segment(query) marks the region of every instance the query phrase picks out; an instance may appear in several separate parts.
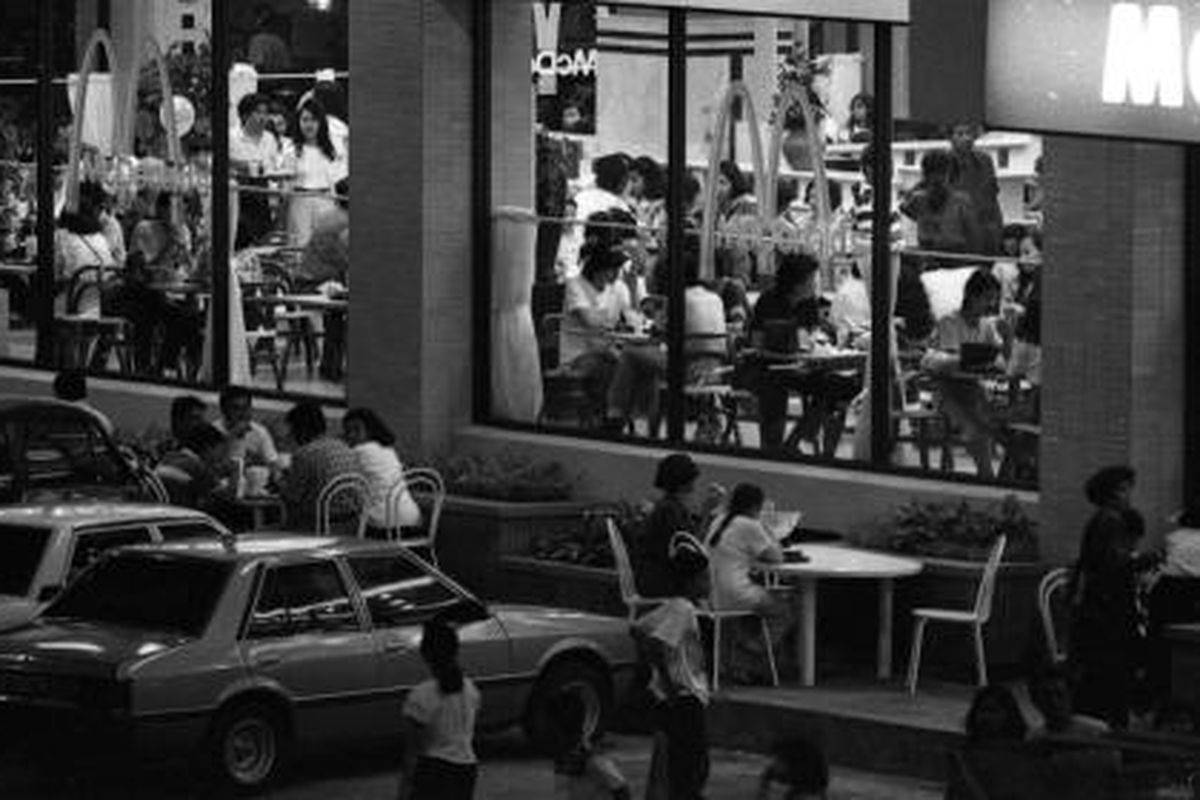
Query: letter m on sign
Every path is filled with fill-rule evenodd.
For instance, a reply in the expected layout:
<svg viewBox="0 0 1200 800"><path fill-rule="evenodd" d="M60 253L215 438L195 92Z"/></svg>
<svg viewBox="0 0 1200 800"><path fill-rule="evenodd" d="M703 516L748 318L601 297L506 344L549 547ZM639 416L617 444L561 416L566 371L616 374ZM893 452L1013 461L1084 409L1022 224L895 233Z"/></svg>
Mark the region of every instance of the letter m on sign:
<svg viewBox="0 0 1200 800"><path fill-rule="evenodd" d="M1152 105L1156 98L1161 106L1181 107L1183 103L1184 75L1180 13L1176 6L1159 4L1143 7L1140 3L1120 2L1111 7L1103 76L1102 101L1109 104Z"/></svg>

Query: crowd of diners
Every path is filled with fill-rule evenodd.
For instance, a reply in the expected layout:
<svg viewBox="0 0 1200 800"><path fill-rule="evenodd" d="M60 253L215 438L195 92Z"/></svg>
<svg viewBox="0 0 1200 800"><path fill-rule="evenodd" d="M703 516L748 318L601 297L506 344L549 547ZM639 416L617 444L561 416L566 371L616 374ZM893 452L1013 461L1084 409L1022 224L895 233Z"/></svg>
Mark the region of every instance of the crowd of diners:
<svg viewBox="0 0 1200 800"><path fill-rule="evenodd" d="M868 350L872 330L869 291L873 151L867 143L859 156L863 176L846 199L838 182L829 184L834 239L847 247L835 272L818 259L817 211L811 182L801 200L794 179L778 181L778 218L763 225L752 183L733 162L722 162L718 171L711 275L701 275L701 178L689 172L682 187L686 227L682 262L676 266L684 282L686 384L730 381L755 394L760 447L773 452L808 444L814 454L836 457L848 415L869 401L864 368L805 372L774 369L764 355L826 348ZM896 196L891 235L900 263L893 327L896 377L907 359L931 388L948 425L964 440L980 477L993 477L997 442L1007 444L1006 425L1015 418L1036 423L1040 380L1040 200L1028 206L1026 219L1005 224L1000 210L996 172L990 156L975 147L978 127L958 124L949 134L950 148L926 151L919 182ZM580 375L590 407L584 418L611 432L658 432L668 352L664 340L668 268L665 256L665 168L651 159L612 152L592 161L593 184L578 191L564 214L574 222L564 227L554 264L563 289L557 361ZM995 360L979 375L964 375L960 360L963 345L993 345ZM721 432L699 411L688 409L699 439L713 441ZM984 378L1011 386L1002 409ZM859 426L853 457L862 457L867 440ZM790 401L798 396L803 410L797 415ZM915 390L897 382L895 394ZM622 333L648 333L645 341ZM911 228L910 243L904 244L906 223Z"/></svg>

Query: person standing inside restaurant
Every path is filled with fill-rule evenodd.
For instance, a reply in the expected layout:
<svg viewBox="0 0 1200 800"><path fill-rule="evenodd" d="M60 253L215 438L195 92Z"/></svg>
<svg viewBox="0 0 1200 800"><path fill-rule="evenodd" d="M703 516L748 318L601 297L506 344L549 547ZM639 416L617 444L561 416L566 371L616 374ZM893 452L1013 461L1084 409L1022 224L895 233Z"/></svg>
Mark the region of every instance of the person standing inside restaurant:
<svg viewBox="0 0 1200 800"><path fill-rule="evenodd" d="M998 361L1004 343L996 325L995 313L998 308L1001 290L999 280L988 270L980 268L972 273L965 285L960 310L938 320L930 349L922 356L921 369L935 378L940 406L951 422L961 430L980 477L990 479L994 476L993 446L996 430L988 400L978 375L962 373L961 351L964 344L993 346Z"/></svg>
<svg viewBox="0 0 1200 800"><path fill-rule="evenodd" d="M971 123L960 123L953 126L950 137L952 166L950 177L950 187L963 192L970 198L973 216L972 237L967 244L966 253L991 255L999 253L1003 223L1003 218L998 199L999 189L995 167L990 156L976 148L975 144L981 133L979 126Z"/></svg>
<svg viewBox="0 0 1200 800"><path fill-rule="evenodd" d="M478 773L478 764L473 745L476 720L481 704L481 695L475 684L465 676L458 662L459 640L457 632L446 622L436 619L425 623L420 644L420 653L432 677L414 687L405 701L403 709L405 732L404 760L398 800L469 800L473 797Z"/></svg>
<svg viewBox="0 0 1200 800"><path fill-rule="evenodd" d="M970 252L980 238L975 230L977 217L970 195L951 184L954 161L950 154L942 150L932 150L921 157L921 179L903 199L898 210L916 223L916 233L919 249L941 253L959 253ZM946 266L957 266L960 262L946 259ZM934 258L929 260L931 266L938 266L941 262Z"/></svg>
<svg viewBox="0 0 1200 800"><path fill-rule="evenodd" d="M1127 728L1139 670L1144 665L1146 652L1145 620L1139 598L1139 576L1159 563L1158 553L1138 553L1137 546L1145 532L1145 520L1130 502L1137 474L1131 467L1120 465L1101 468L1085 483L1084 492L1095 509L1084 530L1079 557L1073 569L1069 589L1072 611L1069 665L1074 682L1075 710L1102 720L1114 729Z"/></svg>
<svg viewBox="0 0 1200 800"><path fill-rule="evenodd" d="M275 168L282 152L279 140L269 128L269 102L265 95L250 92L238 102L237 108L240 125L229 133L230 168L237 176L240 191L238 195L238 227L235 247L242 248L260 243L273 228L273 223L266 175Z"/></svg>
<svg viewBox="0 0 1200 800"><path fill-rule="evenodd" d="M240 459L249 464L276 466L279 461L279 455L272 437L266 427L252 418L252 395L248 389L231 386L222 390L219 399L221 418L214 424L226 437L230 445L228 456L232 460Z"/></svg>
<svg viewBox="0 0 1200 800"><path fill-rule="evenodd" d="M629 180L630 159L625 153L611 153L595 159L592 164L595 185L580 190L573 198L575 207L574 222L562 236L558 256L558 269L562 278L567 281L578 275L584 263L585 225L595 214L617 210L632 214L632 210L624 197Z"/></svg>
<svg viewBox="0 0 1200 800"><path fill-rule="evenodd" d="M292 440L296 445L290 468L280 479L280 494L285 506L285 515L289 528L302 531L334 532L319 530L323 520L318 519L317 501L322 491L330 481L342 475L359 473L358 457L348 444L340 438L328 435L326 421L322 407L315 401L304 401L294 406L285 417ZM361 500L344 493L334 498L330 512L331 524L340 523L338 533L354 534L358 532L347 520L355 519L362 510L358 505Z"/></svg>
<svg viewBox="0 0 1200 800"><path fill-rule="evenodd" d="M288 208L288 233L291 244L302 248L307 245L319 218L335 208L334 190L338 182L349 175L345 154L337 148L330 135L329 124L324 107L314 98L302 103L297 114L292 144L296 160L296 171L292 196Z"/></svg>

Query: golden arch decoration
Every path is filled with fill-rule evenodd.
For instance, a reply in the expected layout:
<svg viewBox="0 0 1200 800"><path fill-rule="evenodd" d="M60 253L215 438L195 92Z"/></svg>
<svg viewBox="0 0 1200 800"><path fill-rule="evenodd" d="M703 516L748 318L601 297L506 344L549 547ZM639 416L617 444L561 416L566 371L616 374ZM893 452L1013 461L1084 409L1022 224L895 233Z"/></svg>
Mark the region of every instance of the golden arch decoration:
<svg viewBox="0 0 1200 800"><path fill-rule="evenodd" d="M818 258L825 274L832 251L831 221L833 212L829 207L828 179L824 164L824 145L816 123L816 114L806 90L799 86L790 86L778 99L771 130L768 158L764 165L761 132L753 99L745 84L739 81L730 84L721 102L712 137L704 196L704 209L701 236L701 276L710 279L714 276L714 240L716 236L716 187L733 105L740 98L746 113L753 166L758 225L764 239L759 249L759 264L769 264L773 251L774 238L766 236L777 214L775 180L778 174L784 136L784 121L790 111L798 106L803 114L809 148L812 153L819 238Z"/></svg>

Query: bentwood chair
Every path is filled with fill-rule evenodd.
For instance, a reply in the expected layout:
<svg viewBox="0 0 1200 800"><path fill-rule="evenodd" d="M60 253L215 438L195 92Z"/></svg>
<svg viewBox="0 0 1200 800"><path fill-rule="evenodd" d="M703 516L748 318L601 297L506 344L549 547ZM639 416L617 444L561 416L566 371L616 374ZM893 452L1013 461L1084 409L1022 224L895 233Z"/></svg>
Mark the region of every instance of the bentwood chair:
<svg viewBox="0 0 1200 800"><path fill-rule="evenodd" d="M758 612L751 610L734 610L717 608L711 601L697 611L698 618L710 620L713 632L711 657L712 667L712 688L714 692L720 689L721 643L722 639L721 635L722 623L738 619L756 619L759 625L773 685L777 687L779 683L778 671L773 649L770 630L766 617ZM712 585L716 586L715 575L710 572ZM710 558L710 571L713 565Z"/></svg>
<svg viewBox="0 0 1200 800"><path fill-rule="evenodd" d="M1058 634L1054 611L1055 606L1054 599L1058 593L1066 590L1070 579L1070 570L1065 567L1059 567L1048 572L1041 580L1038 589L1038 605L1047 651L1052 662L1061 663L1066 661L1067 651L1062 638Z"/></svg>
<svg viewBox="0 0 1200 800"><path fill-rule="evenodd" d="M447 492L441 475L436 469L425 467L412 467L404 471L403 481L394 486L388 496L388 512L390 518L396 519L398 507L404 492L408 493L421 509L422 519L422 529L415 535L406 535L406 531L397 526L396 531L398 542L411 549L423 549L428 551L430 563L437 566L436 544L442 510Z"/></svg>
<svg viewBox="0 0 1200 800"><path fill-rule="evenodd" d="M316 503L317 535L334 535L345 530L347 521L353 521L352 533L362 537L366 527L366 513L370 496L370 487L366 477L357 473L344 473L331 478L319 493Z"/></svg>
<svg viewBox="0 0 1200 800"><path fill-rule="evenodd" d="M931 621L971 626L973 636L977 671L977 682L980 687L987 685L987 672L983 630L991 615L996 577L1006 545L1006 536L999 536L993 546L978 585L973 609L913 608L914 628L907 682L910 694L916 694L924 631L927 623Z"/></svg>

